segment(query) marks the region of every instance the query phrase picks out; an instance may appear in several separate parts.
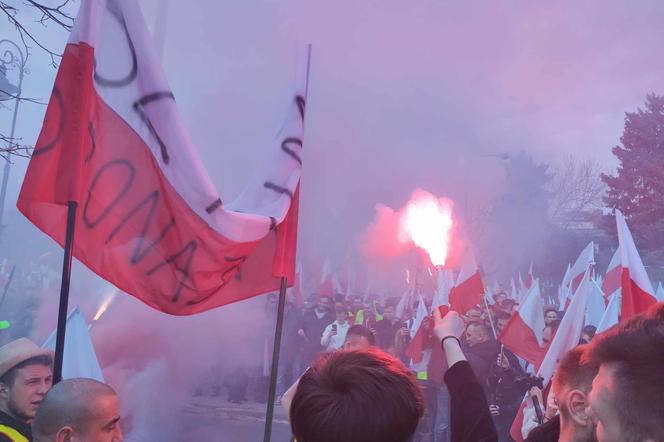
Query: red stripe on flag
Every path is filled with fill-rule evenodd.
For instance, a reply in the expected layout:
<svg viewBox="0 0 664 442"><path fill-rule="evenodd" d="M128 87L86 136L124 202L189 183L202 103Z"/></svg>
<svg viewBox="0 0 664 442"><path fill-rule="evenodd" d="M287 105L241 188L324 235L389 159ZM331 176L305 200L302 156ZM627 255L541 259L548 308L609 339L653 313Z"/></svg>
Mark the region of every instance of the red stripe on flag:
<svg viewBox="0 0 664 442"><path fill-rule="evenodd" d="M540 364L545 354L544 350L540 347L534 332L525 322L519 314L515 314L509 321L504 328L499 337L499 341L507 348L515 354L521 357L536 366Z"/></svg>
<svg viewBox="0 0 664 442"><path fill-rule="evenodd" d="M294 245L292 225L284 230L290 240L282 239L282 264L275 260L277 237L274 232L257 242L237 243L222 236L197 215L165 178L154 156L140 136L99 97L93 85L94 52L90 46L68 44L65 50L41 132L26 174L17 205L20 211L33 223L60 244L64 243L67 203L70 199L79 203L74 244L74 256L103 278L156 309L175 315L192 314L278 289L280 280L272 272L290 275ZM297 213L295 204L290 213Z"/></svg>
<svg viewBox="0 0 664 442"><path fill-rule="evenodd" d="M629 269L627 268L623 268L621 278L621 297L621 313L620 322L623 322L636 315L649 309L648 308L657 303L656 298L647 292L643 290L637 285L635 281L631 279Z"/></svg>
<svg viewBox="0 0 664 442"><path fill-rule="evenodd" d="M465 314L469 309L474 308L477 304L481 303L483 298L485 289L483 283L480 273L477 270L473 275L457 286L452 288L449 296L451 308L461 314Z"/></svg>

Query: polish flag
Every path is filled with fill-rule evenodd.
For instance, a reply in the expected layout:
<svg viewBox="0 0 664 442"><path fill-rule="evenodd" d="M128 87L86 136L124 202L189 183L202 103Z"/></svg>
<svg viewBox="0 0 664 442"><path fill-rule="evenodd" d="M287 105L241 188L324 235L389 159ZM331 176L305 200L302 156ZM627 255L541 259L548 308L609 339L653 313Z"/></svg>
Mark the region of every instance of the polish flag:
<svg viewBox="0 0 664 442"><path fill-rule="evenodd" d="M599 324L603 316L606 309L605 298L603 291L595 281L592 279L590 283L591 287L588 299L585 318L585 325L591 325L597 327Z"/></svg>
<svg viewBox="0 0 664 442"><path fill-rule="evenodd" d="M545 356L537 372L537 376L543 378L543 383L546 390L549 384L559 360L571 349L578 345L583 327L587 301L591 290L590 269L585 272L585 277L581 278L581 284L572 298L568 308L548 348ZM526 407L528 396L525 397L510 430L510 435L517 441L523 441L528 435L523 433L524 427L524 414L523 412Z"/></svg>
<svg viewBox="0 0 664 442"><path fill-rule="evenodd" d="M624 321L646 310L657 302L654 290L633 240L631 233L626 223L623 215L620 211L616 210L616 217L618 236L620 246L622 271L621 274L621 293L622 297L621 310L621 316L620 320Z"/></svg>
<svg viewBox="0 0 664 442"><path fill-rule="evenodd" d="M397 305L395 309L395 316L398 320L402 320L404 317L411 298L413 294L413 290L409 287L403 294Z"/></svg>
<svg viewBox="0 0 664 442"><path fill-rule="evenodd" d="M65 49L43 123L16 206L34 224L60 244L64 243L69 201L78 204L73 255L104 279L156 309L175 315L193 314L278 289L283 276L291 286L294 278L298 189L301 165L306 68L289 98L285 122L268 148L266 160L234 202L224 203L212 183L185 130L172 92L159 63L136 0L83 1ZM232 150L243 146L228 146L226 162L232 161ZM210 113L220 104L208 103Z"/></svg>
<svg viewBox="0 0 664 442"><path fill-rule="evenodd" d="M605 302L608 304L610 296L620 290L621 286L621 272L622 272L620 247L618 247L613 255L606 272L602 284L602 289L605 295Z"/></svg>
<svg viewBox="0 0 664 442"><path fill-rule="evenodd" d="M565 302L561 305L566 310L570 302L569 297L575 293L580 285L583 278L587 271L594 263L594 243L591 241L582 251L573 265L572 265L563 282L563 286L569 289L565 291L566 297Z"/></svg>
<svg viewBox="0 0 664 442"><path fill-rule="evenodd" d="M482 302L485 290L479 268L471 252L467 252L464 263L458 276L455 287L452 288L449 295L450 304L452 309L463 315L470 309Z"/></svg>
<svg viewBox="0 0 664 442"><path fill-rule="evenodd" d="M514 301L518 301L519 299L518 291L515 283L514 278L512 278L511 281L511 287L510 298L514 300Z"/></svg>
<svg viewBox="0 0 664 442"><path fill-rule="evenodd" d="M603 332L618 324L619 323L621 306L621 295L619 290L609 297L609 302L605 310L603 315L598 324L596 332L598 334Z"/></svg>
<svg viewBox="0 0 664 442"><path fill-rule="evenodd" d="M511 318L502 331L498 339L504 346L517 355L536 366L541 362L544 355L542 333L545 326L542 300L540 294L539 282L535 281L525 298L523 303L520 304L518 312Z"/></svg>
<svg viewBox="0 0 664 442"><path fill-rule="evenodd" d="M424 301L421 295L419 295L419 300L416 315L410 330L411 340L406 350L406 354L415 364L423 362L425 345L427 336L425 335L425 331L423 326L427 320L428 312Z"/></svg>
<svg viewBox="0 0 664 442"><path fill-rule="evenodd" d="M319 284L319 295L330 296L334 296L336 292L335 284L331 268L329 257L325 258L321 271L321 276Z"/></svg>
<svg viewBox="0 0 664 442"><path fill-rule="evenodd" d="M301 261L298 260L297 264L294 285L290 290L291 296L292 294L294 304L299 308L301 308L304 306L303 293L303 274Z"/></svg>
<svg viewBox="0 0 664 442"><path fill-rule="evenodd" d="M526 275L525 284L525 288L529 290L532 286L534 278L533 269L533 263L531 262L528 274Z"/></svg>

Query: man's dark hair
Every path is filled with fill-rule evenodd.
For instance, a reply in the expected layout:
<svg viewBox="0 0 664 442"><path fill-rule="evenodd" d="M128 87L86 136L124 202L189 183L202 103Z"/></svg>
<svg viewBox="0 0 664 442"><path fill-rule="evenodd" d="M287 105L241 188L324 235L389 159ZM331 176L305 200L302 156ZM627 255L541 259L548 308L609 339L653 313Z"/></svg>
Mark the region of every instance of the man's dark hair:
<svg viewBox="0 0 664 442"><path fill-rule="evenodd" d="M498 310L494 312L494 317L496 321L501 320L510 320L511 318L513 316L506 312L501 310Z"/></svg>
<svg viewBox="0 0 664 442"><path fill-rule="evenodd" d="M582 332L584 334L588 334L591 339L595 336L597 329L595 326L591 325L587 325L583 327Z"/></svg>
<svg viewBox="0 0 664 442"><path fill-rule="evenodd" d="M492 331L489 325L484 321L472 321L467 324L466 329L467 330L470 326L478 327L483 330L483 331L487 336L491 336Z"/></svg>
<svg viewBox="0 0 664 442"><path fill-rule="evenodd" d="M555 312L557 316L558 317L559 317L559 313L557 308L554 306L549 306L544 309L544 315L545 315L550 312Z"/></svg>
<svg viewBox="0 0 664 442"><path fill-rule="evenodd" d="M423 412L423 402L422 395L414 375L397 359L378 349L327 353L320 357L301 378L290 408L290 418L293 435L298 442L407 442L411 440Z"/></svg>
<svg viewBox="0 0 664 442"><path fill-rule="evenodd" d="M661 440L664 429L664 403L662 399L664 395L664 303L660 302L646 313L632 318L628 321L597 336L593 341L588 359L599 366L606 364L611 366L616 384L613 400L613 405L625 435L625 441Z"/></svg>
<svg viewBox="0 0 664 442"><path fill-rule="evenodd" d="M500 304L501 308L506 309L512 309L517 303L516 301L510 298L506 298L508 299L504 299Z"/></svg>
<svg viewBox="0 0 664 442"><path fill-rule="evenodd" d="M16 377L18 370L31 365L43 365L48 367L52 367L53 363L53 358L49 355L40 355L27 359L13 367L3 375L0 379L0 383L12 387Z"/></svg>
<svg viewBox="0 0 664 442"><path fill-rule="evenodd" d="M357 324L350 327L347 332L347 336L353 335L362 337L366 338L371 346L375 345L375 337L372 331L368 328L362 325Z"/></svg>
<svg viewBox="0 0 664 442"><path fill-rule="evenodd" d="M552 385L553 390L558 394L563 390L570 390L574 389L582 391L586 394L590 392L593 380L598 370L598 366L591 361L584 360L584 354L588 353L589 345L579 345L566 353L557 366ZM559 405L561 412L568 413L565 401L560 401Z"/></svg>

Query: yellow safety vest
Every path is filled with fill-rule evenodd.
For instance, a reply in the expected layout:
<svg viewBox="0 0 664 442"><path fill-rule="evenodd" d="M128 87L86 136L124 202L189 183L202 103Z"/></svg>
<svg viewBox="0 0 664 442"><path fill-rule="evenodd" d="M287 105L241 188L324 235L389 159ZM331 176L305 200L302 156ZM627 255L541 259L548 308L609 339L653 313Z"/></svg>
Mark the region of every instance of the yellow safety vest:
<svg viewBox="0 0 664 442"><path fill-rule="evenodd" d="M29 440L19 432L13 428L0 424L0 435L7 436L11 441L16 442L29 442Z"/></svg>

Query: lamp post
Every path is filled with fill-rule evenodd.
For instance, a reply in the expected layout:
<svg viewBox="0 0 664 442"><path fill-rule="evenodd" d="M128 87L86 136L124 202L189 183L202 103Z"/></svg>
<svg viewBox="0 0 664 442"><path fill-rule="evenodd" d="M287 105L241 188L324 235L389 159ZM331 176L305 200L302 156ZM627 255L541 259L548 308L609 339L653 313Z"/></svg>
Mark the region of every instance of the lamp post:
<svg viewBox="0 0 664 442"><path fill-rule="evenodd" d="M0 61L0 101L8 101L13 98L15 102L9 140L13 142L18 111L22 89L22 83L25 71L25 66L27 59L17 44L7 38L0 41L0 46L5 45L13 46L13 49L6 49L1 52ZM6 195L10 169L11 151L8 151L3 171L2 186L0 190L0 241L4 228L4 212ZM6 75L8 69L17 68L19 76L18 87L11 84Z"/></svg>

